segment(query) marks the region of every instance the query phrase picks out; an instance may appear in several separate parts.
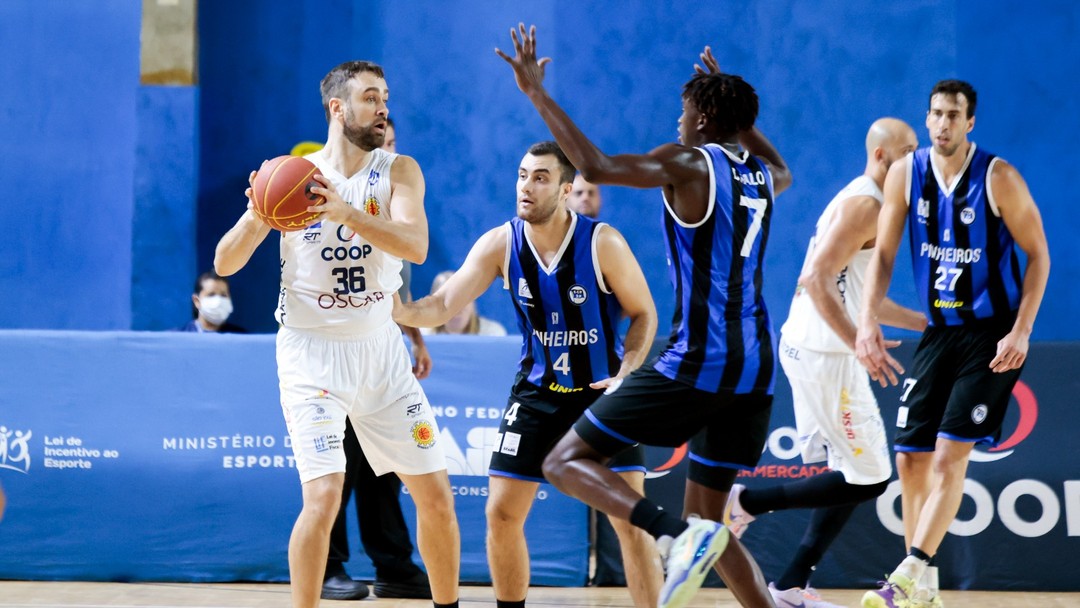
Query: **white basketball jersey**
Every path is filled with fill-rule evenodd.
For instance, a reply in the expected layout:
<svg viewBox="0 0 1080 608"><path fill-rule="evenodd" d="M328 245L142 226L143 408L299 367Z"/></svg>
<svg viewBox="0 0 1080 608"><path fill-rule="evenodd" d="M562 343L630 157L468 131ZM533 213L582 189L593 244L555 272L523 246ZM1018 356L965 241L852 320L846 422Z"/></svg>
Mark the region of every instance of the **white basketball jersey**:
<svg viewBox="0 0 1080 608"><path fill-rule="evenodd" d="M365 334L386 324L391 318L393 295L401 285L402 260L378 249L345 225L323 221L304 230L282 233L280 244L281 283L276 318L283 326L301 329L329 329L342 334ZM322 150L306 156L334 185L337 191L348 204L371 215L389 219L389 204L391 193L391 166L397 155L376 148L369 153L368 162L352 176L346 177L331 167Z"/></svg>
<svg viewBox="0 0 1080 608"><path fill-rule="evenodd" d="M821 316L809 295L800 287L793 298L787 320L782 328L783 339L788 343L809 350L821 352L853 353ZM836 277L835 285L849 317L856 323L863 293L866 272L873 249L863 249L858 251L849 263ZM883 203L883 194L871 177L861 176L851 182L832 199L817 221L815 234L811 239L804 262L803 271L808 267L812 260L818 240L829 226L836 208L843 200L858 196L869 196Z"/></svg>

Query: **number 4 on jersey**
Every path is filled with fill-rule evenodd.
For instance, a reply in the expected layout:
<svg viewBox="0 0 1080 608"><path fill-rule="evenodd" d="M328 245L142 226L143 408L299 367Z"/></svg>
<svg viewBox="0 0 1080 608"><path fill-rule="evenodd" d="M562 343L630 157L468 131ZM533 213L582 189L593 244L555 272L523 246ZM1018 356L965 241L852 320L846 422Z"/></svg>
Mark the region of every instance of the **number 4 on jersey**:
<svg viewBox="0 0 1080 608"><path fill-rule="evenodd" d="M561 354L552 365L552 369L566 375L570 375L569 353L567 352Z"/></svg>

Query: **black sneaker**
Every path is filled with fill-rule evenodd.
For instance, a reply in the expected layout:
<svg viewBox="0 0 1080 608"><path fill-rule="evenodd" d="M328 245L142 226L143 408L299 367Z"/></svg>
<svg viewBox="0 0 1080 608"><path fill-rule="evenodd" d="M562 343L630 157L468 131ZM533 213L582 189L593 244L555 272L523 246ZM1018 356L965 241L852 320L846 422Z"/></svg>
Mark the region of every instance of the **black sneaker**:
<svg viewBox="0 0 1080 608"><path fill-rule="evenodd" d="M364 582L352 579L347 574L341 573L325 579L322 587L321 598L331 600L360 600L368 597L370 591L368 587Z"/></svg>
<svg viewBox="0 0 1080 608"><path fill-rule="evenodd" d="M376 578L374 582L374 593L379 598L424 599L432 599L430 585L427 575L422 571L408 578L392 580Z"/></svg>

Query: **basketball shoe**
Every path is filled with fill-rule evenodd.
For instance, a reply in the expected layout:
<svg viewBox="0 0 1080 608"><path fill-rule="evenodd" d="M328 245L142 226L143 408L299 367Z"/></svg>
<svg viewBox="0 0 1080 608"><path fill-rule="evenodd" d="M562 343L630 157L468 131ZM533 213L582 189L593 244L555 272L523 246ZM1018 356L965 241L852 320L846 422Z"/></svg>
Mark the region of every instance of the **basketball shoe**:
<svg viewBox="0 0 1080 608"><path fill-rule="evenodd" d="M746 512L743 508L740 501L740 496L747 486L740 484L734 484L731 489L728 499L725 506L723 522L730 530L733 535L737 538L741 538L750 523L754 521L756 517Z"/></svg>
<svg viewBox="0 0 1080 608"><path fill-rule="evenodd" d="M666 552L665 568L666 572L664 584L660 591L658 608L681 608L689 602L700 587L709 571L726 548L730 537L729 529L714 521L690 517L688 521L689 527L676 538L665 537L666 542L660 547L662 554Z"/></svg>
<svg viewBox="0 0 1080 608"><path fill-rule="evenodd" d="M893 573L883 583L881 589L865 592L861 603L863 608L911 608L911 597L915 589L915 582L905 575Z"/></svg>
<svg viewBox="0 0 1080 608"><path fill-rule="evenodd" d="M944 608L944 604L940 596L936 594L931 598L928 599L923 596L923 590L916 591L915 595L907 605L907 608Z"/></svg>
<svg viewBox="0 0 1080 608"><path fill-rule="evenodd" d="M778 608L844 608L841 606L824 601L818 594L816 590L808 586L805 588L794 587L783 591L779 590L775 587L775 583L769 583L769 591L777 607Z"/></svg>

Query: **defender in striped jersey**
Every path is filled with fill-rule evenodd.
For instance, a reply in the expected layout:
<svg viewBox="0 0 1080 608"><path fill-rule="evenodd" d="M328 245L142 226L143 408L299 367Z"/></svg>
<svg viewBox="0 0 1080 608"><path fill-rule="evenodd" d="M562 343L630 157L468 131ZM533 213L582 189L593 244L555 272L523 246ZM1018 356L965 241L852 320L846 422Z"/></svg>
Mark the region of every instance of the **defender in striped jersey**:
<svg viewBox="0 0 1080 608"><path fill-rule="evenodd" d="M487 552L498 608L523 607L530 579L524 523L544 474L541 469L545 456L592 402L643 363L657 325L655 307L641 269L622 236L614 228L567 210L566 205L576 171L554 141L532 145L519 166L517 218L488 232L476 242L462 266L433 294L410 304L395 303L394 318L402 324L424 327L439 326L480 295L500 276L513 302L523 340L520 369L510 395L500 429L501 437L489 463L488 531ZM619 538L631 594L637 607L656 606L661 579L652 538L624 521L611 521ZM640 446L611 460L610 471L640 492L644 491L644 454ZM618 335L618 325L624 315L631 319L625 341Z"/></svg>
<svg viewBox="0 0 1080 608"><path fill-rule="evenodd" d="M960 506L966 469L974 444L996 444L1009 399L1026 358L1029 337L1044 293L1049 271L1049 254L1040 214L1018 170L966 139L975 122L976 93L969 83L945 79L932 88L926 123L933 144L894 164L887 176L877 232L877 246L869 265L856 342L856 354L875 381L896 385L901 366L886 353L878 319L905 224L909 227L915 281L929 321L902 392L895 443L901 484L905 539L909 552L881 589L865 594L862 605L872 608L939 604L936 581L920 583ZM1016 248L1027 254L1026 272L1021 276Z"/></svg>
<svg viewBox="0 0 1080 608"><path fill-rule="evenodd" d="M774 606L762 576L748 551L718 523L737 470L755 467L766 439L775 373L774 338L762 295L763 261L775 194L788 187L792 177L778 152L754 126L758 108L757 94L741 77L721 73L708 48L701 56L706 66L684 86L679 131L681 143L664 145L646 154L610 156L597 149L542 87L546 59L537 61L535 31L521 25L512 33L515 57L496 51L513 69L518 87L528 96L567 155L590 183L662 189L663 228L677 304L670 343L655 363L632 374L619 389L598 399L543 463L545 476L561 490L612 516L645 529L667 547L667 575L659 606L681 606L690 601L713 564L744 606ZM607 470L601 463L637 443L678 447L689 440L691 462L684 509L707 519L687 521L666 513Z"/></svg>

